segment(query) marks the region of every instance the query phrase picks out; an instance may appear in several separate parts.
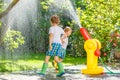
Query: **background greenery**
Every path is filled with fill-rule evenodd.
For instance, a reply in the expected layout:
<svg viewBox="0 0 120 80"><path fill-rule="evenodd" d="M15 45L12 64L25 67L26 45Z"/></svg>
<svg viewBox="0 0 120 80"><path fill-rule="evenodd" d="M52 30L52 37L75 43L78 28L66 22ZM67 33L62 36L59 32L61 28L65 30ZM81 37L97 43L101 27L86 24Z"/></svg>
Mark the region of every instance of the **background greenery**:
<svg viewBox="0 0 120 80"><path fill-rule="evenodd" d="M83 56L83 58L86 57L86 53L83 46L85 41L81 35L79 31L79 26L75 24L73 19L69 16L71 15L64 13L68 10L66 9L58 9L56 8L54 9L59 11L51 11L51 1L54 1L52 0L38 0L38 5L37 21L34 26L37 26L35 27L31 26L24 32L29 33L27 37L29 40L26 39L26 36L24 36L22 31L17 31L17 30L14 26L12 33L15 34L12 36L11 37L11 41L6 41L7 38L8 40L7 35L4 39L4 41L1 45L1 60L3 67L2 65L1 71L4 71L8 69L5 67L4 66L6 65L12 66L11 61L8 60L11 60L15 62L15 64L18 63L17 65L25 65L25 69L26 67L29 69L30 65L28 68L27 63L28 62L28 64L37 65L39 65L35 68L37 68L41 67L41 59L43 62L44 58L44 57L42 53L44 53L47 51L48 47L48 32L50 25L49 19L51 15L56 14L60 16L61 21L60 25L64 27L63 28L66 26L70 26L71 27L73 31L72 34L69 39L69 44L67 49L67 53L70 58L66 58L65 63L64 61L65 64L73 61L73 65L74 61L79 61L74 64L78 64L85 63L85 61L81 61ZM112 47L113 43L110 42L111 38L110 34L117 29L119 34L120 28L120 1L118 0L71 0L76 12L80 19L81 25L87 29L92 38L96 38L96 39L100 40L100 41L102 45L101 53L101 57L103 57L105 61L108 61ZM24 47L24 44L28 45L27 46L29 51L20 51L23 53L18 52L18 50L24 50L20 48L22 47L22 43ZM4 11L4 9L2 7L7 5L1 0L0 1L0 12ZM0 21L0 30L2 26L3 28L5 22ZM15 38L16 36L14 35L16 35L19 36L17 43L14 43L16 39ZM8 48L13 50L10 51L5 52L4 50L6 50L6 47L10 47ZM30 14L28 15L30 24L32 24L31 21ZM15 60L24 60L19 63ZM4 45L8 42L9 42L8 46L6 46ZM8 54L11 56L7 57L6 58L6 54ZM11 33L7 34L10 38ZM117 38L118 42L117 44L119 43L119 38ZM14 56L17 55L17 57L16 58L12 57ZM14 44L13 43L17 45L11 45L9 44ZM76 60L76 56L79 59L77 60ZM32 63L28 61L31 60L32 60ZM104 56L105 53L108 56ZM34 61L38 63L34 64ZM66 60L69 59L70 59L70 61ZM119 46L119 45L116 46L120 47ZM37 58L37 62L36 60ZM10 61L10 65L9 63Z"/></svg>

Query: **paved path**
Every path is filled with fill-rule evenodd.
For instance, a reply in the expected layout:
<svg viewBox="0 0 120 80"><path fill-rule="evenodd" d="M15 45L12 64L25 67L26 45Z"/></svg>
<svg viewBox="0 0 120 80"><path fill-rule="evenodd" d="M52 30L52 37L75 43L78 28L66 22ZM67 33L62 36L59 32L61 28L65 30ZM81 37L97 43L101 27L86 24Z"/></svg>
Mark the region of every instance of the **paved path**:
<svg viewBox="0 0 120 80"><path fill-rule="evenodd" d="M78 66L73 66L65 67L66 74L62 77L56 77L56 71L55 73L54 69L50 68L47 70L47 75L46 73L45 77L41 77L35 73L39 71L40 70L35 71L37 70L33 71L27 71L12 73L6 74L8 73L2 74L0 74L0 80L120 80L120 74L110 74L96 75L85 75L81 74L81 71L80 70L84 67L86 66L84 65L76 65ZM120 70L111 70L115 72L120 72Z"/></svg>

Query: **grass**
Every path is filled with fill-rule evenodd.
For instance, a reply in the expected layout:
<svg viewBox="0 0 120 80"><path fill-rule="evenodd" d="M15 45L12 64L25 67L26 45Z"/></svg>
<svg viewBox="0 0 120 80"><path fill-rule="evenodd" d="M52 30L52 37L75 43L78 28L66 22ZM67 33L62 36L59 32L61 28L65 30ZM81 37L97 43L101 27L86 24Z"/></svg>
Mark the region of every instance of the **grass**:
<svg viewBox="0 0 120 80"><path fill-rule="evenodd" d="M5 71L9 72L13 71L28 70L32 70L36 69L34 70L39 69L41 68L44 61L45 55L46 54L40 53L42 54L29 53L29 55L24 56L26 55L20 57L16 60L6 59L8 60L0 60L0 71L3 72L7 72ZM84 64L86 62L86 58L82 58L78 57L74 58L75 57L70 57L66 56L65 60L63 61L63 65L66 66L73 65L77 65ZM49 67L52 67L51 61L54 59L52 57L49 62Z"/></svg>

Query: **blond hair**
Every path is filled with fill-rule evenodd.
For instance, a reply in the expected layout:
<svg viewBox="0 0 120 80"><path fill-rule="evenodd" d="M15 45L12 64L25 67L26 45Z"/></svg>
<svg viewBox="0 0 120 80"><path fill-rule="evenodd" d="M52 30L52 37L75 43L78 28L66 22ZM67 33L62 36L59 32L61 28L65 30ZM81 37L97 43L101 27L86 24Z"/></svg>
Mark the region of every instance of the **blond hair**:
<svg viewBox="0 0 120 80"><path fill-rule="evenodd" d="M67 27L64 28L64 32L72 31L72 29L71 28L67 26Z"/></svg>

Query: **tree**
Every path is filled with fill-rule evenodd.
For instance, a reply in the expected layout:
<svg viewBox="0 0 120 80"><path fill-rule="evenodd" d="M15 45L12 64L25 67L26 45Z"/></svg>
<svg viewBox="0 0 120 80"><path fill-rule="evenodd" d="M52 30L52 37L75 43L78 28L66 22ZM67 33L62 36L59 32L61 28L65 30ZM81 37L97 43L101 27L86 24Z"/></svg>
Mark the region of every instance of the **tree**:
<svg viewBox="0 0 120 80"><path fill-rule="evenodd" d="M20 0L14 0L10 3L12 4L8 4L10 5L6 8L6 10L0 13L0 19L7 15L11 10L19 1ZM2 35L6 33L6 27L8 26L5 26L1 28L1 31L0 36L1 34L0 39L0 43L1 45L2 41L4 35Z"/></svg>
<svg viewBox="0 0 120 80"><path fill-rule="evenodd" d="M11 9L20 1L18 0L14 0L10 3L12 4L8 4L10 5L6 8L6 10L1 13L0 14L0 18L1 18L8 14Z"/></svg>

